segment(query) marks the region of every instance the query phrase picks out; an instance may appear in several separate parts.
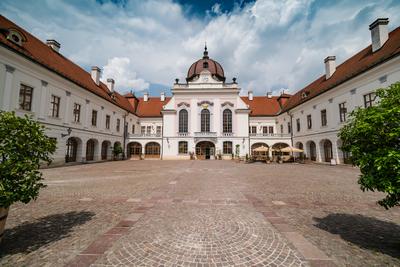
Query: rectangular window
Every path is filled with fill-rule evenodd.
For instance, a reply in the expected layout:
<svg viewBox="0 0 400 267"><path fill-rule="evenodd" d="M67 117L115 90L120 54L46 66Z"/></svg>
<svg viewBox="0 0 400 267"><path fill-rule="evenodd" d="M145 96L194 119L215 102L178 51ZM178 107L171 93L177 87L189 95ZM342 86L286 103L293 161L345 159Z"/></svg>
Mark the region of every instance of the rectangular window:
<svg viewBox="0 0 400 267"><path fill-rule="evenodd" d="M58 118L59 116L60 101L60 97L53 95L51 97L51 116L55 118Z"/></svg>
<svg viewBox="0 0 400 267"><path fill-rule="evenodd" d="M300 119L299 118L297 119L296 120L297 132L301 131L300 130Z"/></svg>
<svg viewBox="0 0 400 267"><path fill-rule="evenodd" d="M136 133L135 132L135 125L133 123L132 128L132 134Z"/></svg>
<svg viewBox="0 0 400 267"><path fill-rule="evenodd" d="M180 141L178 145L178 153L181 154L187 154L188 152L188 143L185 141Z"/></svg>
<svg viewBox="0 0 400 267"><path fill-rule="evenodd" d="M310 129L312 128L312 119L311 115L307 115L307 128Z"/></svg>
<svg viewBox="0 0 400 267"><path fill-rule="evenodd" d="M274 134L274 127L273 126L269 126L269 134Z"/></svg>
<svg viewBox="0 0 400 267"><path fill-rule="evenodd" d="M146 132L149 136L151 133L151 126L147 126L147 131Z"/></svg>
<svg viewBox="0 0 400 267"><path fill-rule="evenodd" d="M92 110L92 121L91 119L92 126L96 126L97 124L97 112L96 110Z"/></svg>
<svg viewBox="0 0 400 267"><path fill-rule="evenodd" d="M252 135L256 135L257 131L257 127L255 126L250 126L250 134Z"/></svg>
<svg viewBox="0 0 400 267"><path fill-rule="evenodd" d="M30 111L31 111L32 98L33 94L33 88L22 84L20 85L19 100L19 108L23 110Z"/></svg>
<svg viewBox="0 0 400 267"><path fill-rule="evenodd" d="M232 142L226 141L224 142L223 143L223 154L231 154L233 153L232 146Z"/></svg>
<svg viewBox="0 0 400 267"><path fill-rule="evenodd" d="M345 122L346 120L347 110L346 106L346 102L341 103L339 104L339 108L340 122Z"/></svg>
<svg viewBox="0 0 400 267"><path fill-rule="evenodd" d="M105 122L106 126L106 129L110 129L110 115L106 115L106 124Z"/></svg>
<svg viewBox="0 0 400 267"><path fill-rule="evenodd" d="M283 124L280 125L280 131L282 135L283 133Z"/></svg>
<svg viewBox="0 0 400 267"><path fill-rule="evenodd" d="M376 98L376 94L373 92L371 93L367 93L369 94L364 95L364 104L365 108L372 106L373 106L374 103Z"/></svg>
<svg viewBox="0 0 400 267"><path fill-rule="evenodd" d="M141 126L141 134L144 135L145 135L146 127L145 126Z"/></svg>
<svg viewBox="0 0 400 267"><path fill-rule="evenodd" d="M157 126L156 128L156 132L157 136L161 136L161 131L162 127L161 126Z"/></svg>
<svg viewBox="0 0 400 267"><path fill-rule="evenodd" d="M327 124L327 113L326 109L322 110L321 111L321 124L322 126L326 126Z"/></svg>
<svg viewBox="0 0 400 267"><path fill-rule="evenodd" d="M291 132L291 125L289 121L287 124L288 130L289 135Z"/></svg>
<svg viewBox="0 0 400 267"><path fill-rule="evenodd" d="M263 126L262 130L263 128L263 136L269 135L268 134L268 127L267 126Z"/></svg>
<svg viewBox="0 0 400 267"><path fill-rule="evenodd" d="M74 122L79 123L80 121L80 117L81 105L77 103L74 103L74 108L73 112Z"/></svg>
<svg viewBox="0 0 400 267"><path fill-rule="evenodd" d="M116 127L116 131L119 132L120 130L120 119L117 119Z"/></svg>

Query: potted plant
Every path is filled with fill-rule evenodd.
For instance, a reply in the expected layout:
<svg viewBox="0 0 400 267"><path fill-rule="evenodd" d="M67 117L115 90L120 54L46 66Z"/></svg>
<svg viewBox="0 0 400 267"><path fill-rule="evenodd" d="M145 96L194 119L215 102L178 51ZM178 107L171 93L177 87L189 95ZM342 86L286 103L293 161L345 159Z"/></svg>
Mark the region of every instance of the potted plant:
<svg viewBox="0 0 400 267"><path fill-rule="evenodd" d="M51 155L56 151L56 140L45 135L45 127L27 116L23 117L16 116L14 112L6 112L0 111L0 207L0 243L3 236L6 220L10 206L14 203L19 202L27 203L37 198L40 189L46 186L42 182L42 173L38 170L42 164L50 164L52 160Z"/></svg>
<svg viewBox="0 0 400 267"><path fill-rule="evenodd" d="M123 152L123 150L120 144L118 143L114 145L113 150L114 160L118 160L120 154L121 155Z"/></svg>
<svg viewBox="0 0 400 267"><path fill-rule="evenodd" d="M195 159L194 154L194 153L192 150L190 153L189 151L190 159L190 160L194 160Z"/></svg>

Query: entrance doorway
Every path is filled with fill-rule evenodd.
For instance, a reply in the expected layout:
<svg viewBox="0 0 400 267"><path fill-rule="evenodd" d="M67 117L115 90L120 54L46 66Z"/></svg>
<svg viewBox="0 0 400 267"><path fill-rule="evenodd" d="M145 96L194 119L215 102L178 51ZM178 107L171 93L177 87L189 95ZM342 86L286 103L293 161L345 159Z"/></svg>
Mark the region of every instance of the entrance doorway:
<svg viewBox="0 0 400 267"><path fill-rule="evenodd" d="M204 160L205 159L209 159L215 155L215 145L211 142L207 141L203 141L196 144L196 153L197 159L200 159Z"/></svg>

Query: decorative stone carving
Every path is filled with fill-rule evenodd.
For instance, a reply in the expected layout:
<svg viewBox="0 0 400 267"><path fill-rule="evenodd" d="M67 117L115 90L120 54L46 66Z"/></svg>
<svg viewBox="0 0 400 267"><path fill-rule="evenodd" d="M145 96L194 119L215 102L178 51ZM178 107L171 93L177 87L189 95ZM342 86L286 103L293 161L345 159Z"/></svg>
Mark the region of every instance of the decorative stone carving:
<svg viewBox="0 0 400 267"><path fill-rule="evenodd" d="M190 104L186 102L181 102L176 106L179 107L183 106L190 107Z"/></svg>
<svg viewBox="0 0 400 267"><path fill-rule="evenodd" d="M221 106L222 107L226 106L230 106L233 107L234 105L234 104L228 101L226 101L222 103Z"/></svg>
<svg viewBox="0 0 400 267"><path fill-rule="evenodd" d="M70 96L71 94L71 92L67 91L66 92L66 96Z"/></svg>
<svg viewBox="0 0 400 267"><path fill-rule="evenodd" d="M5 65L6 69L6 73L7 72L13 73L15 70L15 68L9 65Z"/></svg>
<svg viewBox="0 0 400 267"><path fill-rule="evenodd" d="M43 87L46 87L48 84L48 82L43 80L41 80L41 83Z"/></svg>
<svg viewBox="0 0 400 267"><path fill-rule="evenodd" d="M206 100L204 101L198 102L197 104L198 106L202 106L206 105L213 106L213 102L211 102Z"/></svg>

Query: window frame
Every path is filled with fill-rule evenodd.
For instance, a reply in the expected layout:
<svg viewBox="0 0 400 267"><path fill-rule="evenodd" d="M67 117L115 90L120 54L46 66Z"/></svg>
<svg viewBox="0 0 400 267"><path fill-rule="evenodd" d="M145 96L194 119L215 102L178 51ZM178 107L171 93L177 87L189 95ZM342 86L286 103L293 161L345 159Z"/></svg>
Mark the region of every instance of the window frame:
<svg viewBox="0 0 400 267"><path fill-rule="evenodd" d="M179 111L178 118L178 132L181 133L188 133L188 111L186 109L182 109Z"/></svg>
<svg viewBox="0 0 400 267"><path fill-rule="evenodd" d="M233 152L233 143L230 141L224 141L223 144L223 154L226 155L231 155Z"/></svg>
<svg viewBox="0 0 400 267"><path fill-rule="evenodd" d="M309 114L307 116L307 129L312 129L312 116L313 115Z"/></svg>
<svg viewBox="0 0 400 267"><path fill-rule="evenodd" d="M296 121L296 126L297 132L300 132L301 128L300 122L300 118L297 118Z"/></svg>
<svg viewBox="0 0 400 267"><path fill-rule="evenodd" d="M327 111L328 110L324 109L320 111L321 119L321 125L322 127L327 126Z"/></svg>
<svg viewBox="0 0 400 267"><path fill-rule="evenodd" d="M232 133L233 128L232 123L233 118L232 113L233 112L229 109L224 109L222 114L223 118L223 133Z"/></svg>
<svg viewBox="0 0 400 267"><path fill-rule="evenodd" d="M119 132L120 132L120 121L119 117L116 121L116 131Z"/></svg>
<svg viewBox="0 0 400 267"><path fill-rule="evenodd" d="M200 118L201 128L200 126L201 132L210 132L210 116L211 118L210 111L207 109L202 109L201 111Z"/></svg>
<svg viewBox="0 0 400 267"><path fill-rule="evenodd" d="M339 118L341 123L344 122L346 122L347 116L347 111L346 102L343 102L338 104L339 108Z"/></svg>
<svg viewBox="0 0 400 267"><path fill-rule="evenodd" d="M98 114L97 110L92 109L92 115L91 122L91 126L96 127L97 127L97 114Z"/></svg>
<svg viewBox="0 0 400 267"><path fill-rule="evenodd" d="M186 141L179 141L178 144L178 154L188 154L188 142Z"/></svg>
<svg viewBox="0 0 400 267"><path fill-rule="evenodd" d="M19 109L26 111L32 111L33 92L34 88L32 87L21 83L20 85L19 96ZM29 97L29 101L27 101L27 97ZM21 98L22 96L22 100L21 102ZM29 90L29 94L28 92Z"/></svg>
<svg viewBox="0 0 400 267"><path fill-rule="evenodd" d="M376 98L376 94L375 92L371 92L363 95L364 103L364 107L367 108L373 106L375 103ZM368 96L368 101L367 99ZM372 97L373 95L373 99Z"/></svg>
<svg viewBox="0 0 400 267"><path fill-rule="evenodd" d="M80 116L81 108L81 104L75 102L74 105L73 114L74 118L74 122L76 123L80 123Z"/></svg>
<svg viewBox="0 0 400 267"><path fill-rule="evenodd" d="M106 114L106 120L105 125L107 130L111 129L110 128L110 126L111 116Z"/></svg>
<svg viewBox="0 0 400 267"><path fill-rule="evenodd" d="M51 102L50 100L51 108L51 115L49 115L53 118L59 118L60 105L61 101L61 97L60 97L56 95L52 94L51 97Z"/></svg>

